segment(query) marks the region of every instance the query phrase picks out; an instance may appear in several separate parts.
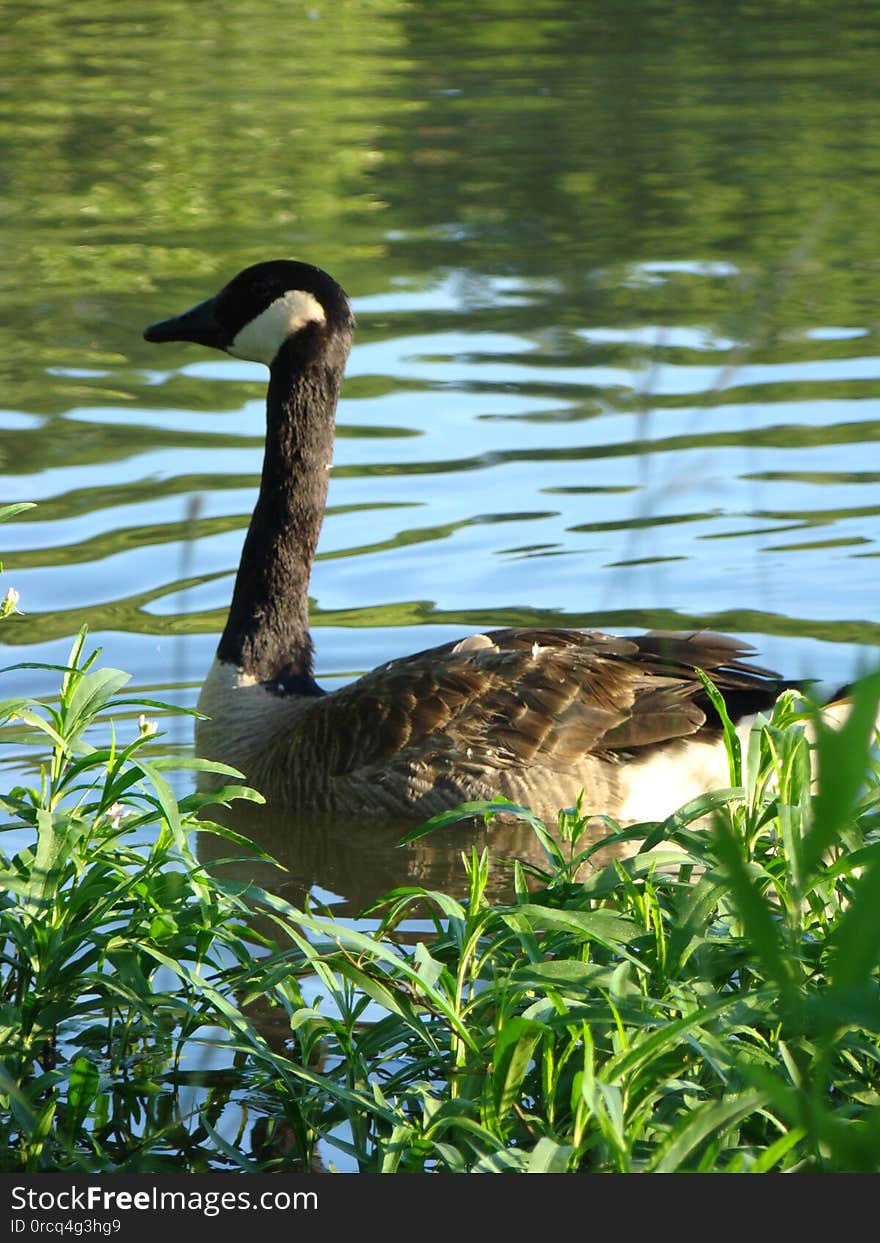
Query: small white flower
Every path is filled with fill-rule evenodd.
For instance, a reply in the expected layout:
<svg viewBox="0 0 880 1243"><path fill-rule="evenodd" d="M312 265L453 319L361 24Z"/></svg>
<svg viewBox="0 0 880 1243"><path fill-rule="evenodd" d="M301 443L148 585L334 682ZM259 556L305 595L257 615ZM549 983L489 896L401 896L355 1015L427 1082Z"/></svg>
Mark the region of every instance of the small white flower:
<svg viewBox="0 0 880 1243"><path fill-rule="evenodd" d="M121 821L125 816L129 814L128 810L119 802L115 802L107 811L107 815L114 829L118 828Z"/></svg>
<svg viewBox="0 0 880 1243"><path fill-rule="evenodd" d="M0 617L6 617L18 611L17 607L20 597L20 593L15 589L9 586L0 604Z"/></svg>
<svg viewBox="0 0 880 1243"><path fill-rule="evenodd" d="M157 733L158 729L158 723L147 719L146 714L141 714L138 719L139 732L141 737L148 737Z"/></svg>

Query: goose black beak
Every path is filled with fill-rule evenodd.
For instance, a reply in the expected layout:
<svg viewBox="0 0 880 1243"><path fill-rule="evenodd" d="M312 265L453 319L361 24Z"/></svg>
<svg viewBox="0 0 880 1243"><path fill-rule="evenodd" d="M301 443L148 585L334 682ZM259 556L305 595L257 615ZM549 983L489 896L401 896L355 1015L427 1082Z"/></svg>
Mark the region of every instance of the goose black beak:
<svg viewBox="0 0 880 1243"><path fill-rule="evenodd" d="M149 325L144 331L144 338L150 342L188 341L224 350L226 343L225 334L216 317L215 310L216 298L211 298L178 315Z"/></svg>

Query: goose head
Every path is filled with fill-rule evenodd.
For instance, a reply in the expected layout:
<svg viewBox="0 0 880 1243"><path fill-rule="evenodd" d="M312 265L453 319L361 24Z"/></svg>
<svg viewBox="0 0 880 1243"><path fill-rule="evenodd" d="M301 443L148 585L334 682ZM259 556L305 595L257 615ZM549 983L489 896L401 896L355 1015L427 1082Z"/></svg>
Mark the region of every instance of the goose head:
<svg viewBox="0 0 880 1243"><path fill-rule="evenodd" d="M342 345L343 361L350 348L354 319L349 300L337 282L319 267L296 261L281 259L261 262L243 270L213 296L182 313L149 325L144 332L145 340L157 343L179 341L193 342L223 351L237 358L273 366L286 346L296 343L295 355L306 356L333 353L332 345Z"/></svg>

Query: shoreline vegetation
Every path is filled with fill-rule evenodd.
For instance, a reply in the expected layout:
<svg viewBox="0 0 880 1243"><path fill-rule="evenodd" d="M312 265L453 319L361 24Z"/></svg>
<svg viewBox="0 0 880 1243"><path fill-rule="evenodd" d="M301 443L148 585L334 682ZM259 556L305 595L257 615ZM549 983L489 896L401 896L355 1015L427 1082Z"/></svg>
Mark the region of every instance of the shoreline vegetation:
<svg viewBox="0 0 880 1243"><path fill-rule="evenodd" d="M222 834L229 856L266 855L208 818L214 805L257 796L229 768L188 757L156 758L154 713L183 711L125 696L126 674L101 666L82 631L73 644L56 704L18 698L0 703L0 740L39 748L40 781L0 793L4 828L30 844L0 856L0 1170L7 1172L297 1172L340 1169L367 1172L847 1172L880 1170L880 773L874 736L880 673L855 684L851 717L837 730L823 725L817 708L790 691L755 725L744 751L729 729L730 789L705 795L663 822L608 830L613 838L644 841L638 854L599 868L591 859L610 839L587 845L588 806L568 810L548 827L520 808L544 848L543 868L473 850L462 862L470 890L466 901L412 887L398 888L366 911L372 932L314 903L297 909L266 889L219 879L197 860L196 834ZM220 772L228 785L176 798L168 774L182 769ZM460 817L512 811L498 803L467 806L418 830L438 833ZM512 901L487 898L489 869L509 869ZM111 724L109 746L89 742L95 723ZM3 615L18 604L10 590Z"/></svg>

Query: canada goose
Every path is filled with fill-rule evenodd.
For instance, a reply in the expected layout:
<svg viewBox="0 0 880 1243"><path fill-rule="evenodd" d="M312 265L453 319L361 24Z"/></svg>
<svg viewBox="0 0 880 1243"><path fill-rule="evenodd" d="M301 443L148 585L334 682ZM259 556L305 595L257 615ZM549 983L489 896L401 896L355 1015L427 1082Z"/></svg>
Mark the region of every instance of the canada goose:
<svg viewBox="0 0 880 1243"><path fill-rule="evenodd" d="M718 725L695 669L711 673L735 719L769 705L783 685L775 674L745 662L752 649L728 637L707 633L652 633L633 638L570 630L503 629L478 634L389 662L343 688L325 694L313 677L313 646L308 627L308 584L325 505L334 434L334 414L355 324L344 290L324 271L304 263L278 259L248 267L211 298L177 316L149 325L144 334L148 342L192 341L269 366L266 440L260 491L243 548L227 622L200 698L196 742L200 755L233 764L273 803L302 818L415 823L463 801L505 796L553 821L559 808L573 804L583 788L588 810L634 821L663 816L706 789L729 783Z"/></svg>

